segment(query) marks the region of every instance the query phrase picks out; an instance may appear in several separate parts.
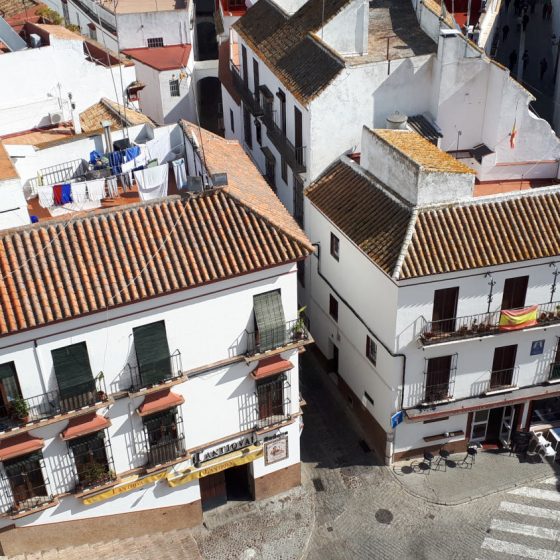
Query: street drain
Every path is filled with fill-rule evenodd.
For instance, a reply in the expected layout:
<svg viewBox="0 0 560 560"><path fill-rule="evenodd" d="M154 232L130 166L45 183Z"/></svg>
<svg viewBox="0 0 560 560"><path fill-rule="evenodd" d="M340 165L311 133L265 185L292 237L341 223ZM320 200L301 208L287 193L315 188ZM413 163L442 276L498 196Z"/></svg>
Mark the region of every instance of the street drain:
<svg viewBox="0 0 560 560"><path fill-rule="evenodd" d="M378 509L375 515L376 520L380 523L385 524L389 524L391 523L393 519L393 515L389 510L385 509Z"/></svg>
<svg viewBox="0 0 560 560"><path fill-rule="evenodd" d="M365 440L360 440L359 443L359 445L365 454L371 452L371 448L368 445Z"/></svg>
<svg viewBox="0 0 560 560"><path fill-rule="evenodd" d="M325 490L325 488L323 482L320 478L313 478L312 481L316 492L320 492Z"/></svg>

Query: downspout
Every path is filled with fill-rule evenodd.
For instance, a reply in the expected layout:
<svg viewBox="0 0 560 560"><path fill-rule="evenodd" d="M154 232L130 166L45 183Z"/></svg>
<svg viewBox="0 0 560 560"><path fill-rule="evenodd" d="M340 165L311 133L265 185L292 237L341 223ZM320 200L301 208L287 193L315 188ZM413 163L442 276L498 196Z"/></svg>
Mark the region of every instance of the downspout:
<svg viewBox="0 0 560 560"><path fill-rule="evenodd" d="M320 242L312 243L312 245L317 247L317 251L315 255L318 260L317 271L319 276L329 287L336 295L341 302L346 306L363 325L369 333L385 350L392 358L402 358L402 387L400 399L400 410L404 409L404 394L406 367L406 355L402 353L394 353L372 330L362 318L343 296L339 293L329 281L322 273L320 267L321 258L320 260L321 249ZM387 438L385 454L385 461L387 465L392 463L394 432L391 431L387 433Z"/></svg>

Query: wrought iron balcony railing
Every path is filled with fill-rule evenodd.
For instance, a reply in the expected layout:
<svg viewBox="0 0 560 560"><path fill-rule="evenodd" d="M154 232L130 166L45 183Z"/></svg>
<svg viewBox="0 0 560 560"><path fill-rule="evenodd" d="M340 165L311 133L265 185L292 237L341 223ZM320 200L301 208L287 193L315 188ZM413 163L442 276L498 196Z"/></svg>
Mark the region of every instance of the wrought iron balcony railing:
<svg viewBox="0 0 560 560"><path fill-rule="evenodd" d="M478 337L508 332L515 329L500 327L501 310L491 312L452 318L429 322L422 318L423 323L420 334L420 340L424 346L444 342ZM538 304L535 321L525 325L520 325L518 329L532 328L556 324L560 324L560 302ZM519 311L530 306L514 309L506 311Z"/></svg>
<svg viewBox="0 0 560 560"><path fill-rule="evenodd" d="M128 388L129 392L135 392L145 388L153 387L179 377L183 374L182 370L181 353L177 349L174 353L165 358L152 363L141 366L128 364L130 384Z"/></svg>
<svg viewBox="0 0 560 560"><path fill-rule="evenodd" d="M150 468L167 463L168 463L186 455L186 448L184 440L182 436L171 439L166 439L157 443L149 445L147 466Z"/></svg>
<svg viewBox="0 0 560 560"><path fill-rule="evenodd" d="M453 393L454 379L445 382L437 383L432 383L425 386L424 396L423 403L432 403L449 400L453 398Z"/></svg>
<svg viewBox="0 0 560 560"><path fill-rule="evenodd" d="M515 365L515 367L491 371L490 374L490 378L488 388L486 392L503 390L512 388L517 386L519 367Z"/></svg>
<svg viewBox="0 0 560 560"><path fill-rule="evenodd" d="M298 343L306 344L311 341L311 337L307 328L307 319L302 315L299 319L287 322L276 327L271 327L264 330L247 333L247 349L246 354L250 356L277 349L291 344Z"/></svg>
<svg viewBox="0 0 560 560"><path fill-rule="evenodd" d="M294 173L305 173L306 169L306 147L302 146L296 147L286 136L284 132L277 122L277 113L273 110L269 110L265 108L262 119L267 129L267 135L281 155L285 158Z"/></svg>
<svg viewBox="0 0 560 560"><path fill-rule="evenodd" d="M234 85L246 105L254 116L259 116L263 115L263 110L260 104L259 100L249 88L248 84L244 80L241 75L240 68L230 60L230 67Z"/></svg>
<svg viewBox="0 0 560 560"><path fill-rule="evenodd" d="M560 383L560 362L550 363L550 370L549 374L548 381L559 381Z"/></svg>
<svg viewBox="0 0 560 560"><path fill-rule="evenodd" d="M107 400L104 378L99 375L97 378L68 388L63 392L55 390L32 397L15 399L8 408L12 420L18 425L25 424L29 422L43 420L60 414L64 414L87 407L92 407Z"/></svg>

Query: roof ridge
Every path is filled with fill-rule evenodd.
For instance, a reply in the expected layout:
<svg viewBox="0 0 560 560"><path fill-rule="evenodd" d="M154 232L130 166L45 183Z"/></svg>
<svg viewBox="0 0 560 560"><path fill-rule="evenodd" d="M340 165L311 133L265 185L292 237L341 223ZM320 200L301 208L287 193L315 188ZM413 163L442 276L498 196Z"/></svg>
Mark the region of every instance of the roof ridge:
<svg viewBox="0 0 560 560"><path fill-rule="evenodd" d="M460 199L448 202L432 203L424 205L417 205L419 212L425 212L452 207L463 207L488 204L493 204L533 197L542 197L554 194L560 194L560 178L558 184L544 187L536 187L519 191L513 191L507 192Z"/></svg>
<svg viewBox="0 0 560 560"><path fill-rule="evenodd" d="M392 275L391 275L393 279L398 280L401 272L402 266L406 257L409 248L411 244L414 233L418 216L418 209L414 208L412 212L408 226L402 243L400 252L395 265Z"/></svg>

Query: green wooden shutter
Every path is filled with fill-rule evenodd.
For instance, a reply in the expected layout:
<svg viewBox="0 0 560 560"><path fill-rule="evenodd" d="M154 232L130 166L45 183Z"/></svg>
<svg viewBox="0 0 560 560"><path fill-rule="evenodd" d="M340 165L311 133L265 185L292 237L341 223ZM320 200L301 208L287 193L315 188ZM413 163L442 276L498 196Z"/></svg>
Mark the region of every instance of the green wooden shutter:
<svg viewBox="0 0 560 560"><path fill-rule="evenodd" d="M16 376L15 367L13 362L8 362L10 363L0 364L0 380L2 380L13 377L15 378Z"/></svg>
<svg viewBox="0 0 560 560"><path fill-rule="evenodd" d="M170 354L167 339L164 320L163 321L141 326L133 329L134 342L136 355L140 374L143 384L148 385L159 383L172 375L171 370Z"/></svg>
<svg viewBox="0 0 560 560"><path fill-rule="evenodd" d="M260 350L261 352L279 347L285 344L287 335L284 315L281 298L281 294L280 289L266 293L260 294L254 296L254 310L259 339Z"/></svg>
<svg viewBox="0 0 560 560"><path fill-rule="evenodd" d="M53 364L61 398L65 399L74 396L83 394L95 389L95 382L91 370L86 342L82 342L61 348L52 351Z"/></svg>

